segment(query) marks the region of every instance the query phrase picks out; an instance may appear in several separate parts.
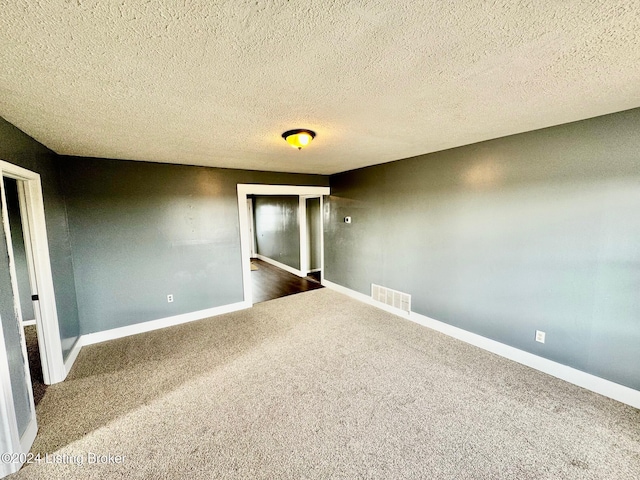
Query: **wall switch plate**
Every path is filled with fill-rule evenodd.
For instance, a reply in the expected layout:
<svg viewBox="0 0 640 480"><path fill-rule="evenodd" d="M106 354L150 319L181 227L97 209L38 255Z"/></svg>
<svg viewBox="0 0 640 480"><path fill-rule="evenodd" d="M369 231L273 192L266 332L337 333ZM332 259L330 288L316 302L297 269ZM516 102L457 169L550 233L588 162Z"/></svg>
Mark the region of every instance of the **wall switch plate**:
<svg viewBox="0 0 640 480"><path fill-rule="evenodd" d="M351 218L350 216L346 216L345 218L344 216L344 223L350 224L351 222Z"/></svg>
<svg viewBox="0 0 640 480"><path fill-rule="evenodd" d="M174 300L173 294L168 294L167 297L167 301L168 303L172 303Z"/></svg>
<svg viewBox="0 0 640 480"><path fill-rule="evenodd" d="M545 339L546 333L542 331L536 330L535 341L541 343L545 344Z"/></svg>

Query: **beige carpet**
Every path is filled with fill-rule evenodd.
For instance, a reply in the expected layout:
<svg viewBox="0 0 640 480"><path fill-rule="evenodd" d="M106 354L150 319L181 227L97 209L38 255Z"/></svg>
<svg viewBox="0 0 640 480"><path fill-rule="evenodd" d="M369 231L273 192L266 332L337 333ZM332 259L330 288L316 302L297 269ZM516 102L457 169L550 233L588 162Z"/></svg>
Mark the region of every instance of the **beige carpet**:
<svg viewBox="0 0 640 480"><path fill-rule="evenodd" d="M37 410L41 429L32 450L44 457L40 464L25 467L14 477L55 479L112 478L257 478L261 479L334 478L535 479L640 479L640 411L579 388L363 304L324 288L263 303L249 310L84 348L67 382L49 387ZM123 464L87 464L90 454L125 455ZM45 453L59 455L48 459L59 463L43 464Z"/></svg>

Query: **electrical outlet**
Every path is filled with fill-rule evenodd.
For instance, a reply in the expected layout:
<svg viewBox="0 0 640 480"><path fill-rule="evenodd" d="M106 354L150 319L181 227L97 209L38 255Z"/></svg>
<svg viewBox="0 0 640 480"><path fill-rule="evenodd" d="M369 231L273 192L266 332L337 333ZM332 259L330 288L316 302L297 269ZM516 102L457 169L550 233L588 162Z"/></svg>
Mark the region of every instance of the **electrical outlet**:
<svg viewBox="0 0 640 480"><path fill-rule="evenodd" d="M173 294L168 294L167 297L167 301L168 303L172 303L174 300Z"/></svg>
<svg viewBox="0 0 640 480"><path fill-rule="evenodd" d="M545 344L545 339L546 333L542 331L536 330L535 341L541 343Z"/></svg>
<svg viewBox="0 0 640 480"><path fill-rule="evenodd" d="M350 224L351 222L351 218L350 216L346 216L345 218L344 216L344 223Z"/></svg>

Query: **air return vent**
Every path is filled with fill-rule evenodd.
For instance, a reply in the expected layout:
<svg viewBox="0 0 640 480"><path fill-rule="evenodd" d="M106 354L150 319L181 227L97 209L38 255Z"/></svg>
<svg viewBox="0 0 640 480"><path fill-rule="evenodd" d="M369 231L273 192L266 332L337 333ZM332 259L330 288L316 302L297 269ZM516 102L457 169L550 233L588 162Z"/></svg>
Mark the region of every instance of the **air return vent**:
<svg viewBox="0 0 640 480"><path fill-rule="evenodd" d="M404 293L381 286L372 283L372 293L371 295L373 299L380 302L408 313L411 311L411 295Z"/></svg>

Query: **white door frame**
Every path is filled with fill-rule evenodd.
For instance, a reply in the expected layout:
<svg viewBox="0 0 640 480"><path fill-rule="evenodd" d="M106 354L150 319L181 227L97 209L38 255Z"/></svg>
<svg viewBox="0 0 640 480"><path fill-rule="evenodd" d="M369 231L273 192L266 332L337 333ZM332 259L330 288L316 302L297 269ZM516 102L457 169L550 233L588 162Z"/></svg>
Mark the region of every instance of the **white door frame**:
<svg viewBox="0 0 640 480"><path fill-rule="evenodd" d="M256 255L256 240L254 228L254 222L253 201L251 198L247 198L247 207L248 223L249 233L251 238L250 245L250 257L255 259Z"/></svg>
<svg viewBox="0 0 640 480"><path fill-rule="evenodd" d="M0 197L2 209L3 228L6 239L6 244L9 260L10 279L16 325L19 334L21 352L24 369L23 378L26 385L31 416L28 426L24 433L20 435L12 389L9 362L2 323L0 321L0 386L1 390L0 401L0 453L25 454L29 451L37 433L37 423L24 334L24 330L18 292L11 236L9 225L4 180L0 184ZM19 470L24 463L19 456L0 462L0 478L15 472ZM5 177L0 176L0 181Z"/></svg>
<svg viewBox="0 0 640 480"><path fill-rule="evenodd" d="M240 228L244 301L250 305L253 305L250 264L251 244L248 222L247 195L288 195L320 197L321 207L322 212L323 195L330 195L330 187L279 185L249 184L238 184L237 188ZM306 239L306 215L306 205L304 200L300 197L299 214L301 269L305 273L304 265L308 263L308 258L303 261L303 252L307 250ZM324 276L324 263L323 240L321 235L321 245L322 249L321 260L321 275ZM324 218L321 214L321 223ZM305 205L304 210L301 205Z"/></svg>
<svg viewBox="0 0 640 480"><path fill-rule="evenodd" d="M37 293L38 297L34 304L44 383L49 384L63 381L67 373L63 359L47 238L41 182L39 174L1 160L0 161L0 179L9 178L17 180L21 220L23 229L31 289ZM25 376L33 419L26 430L20 438L13 398L6 347L0 326L0 383L2 390L0 397L0 451L18 454L28 453L37 433L37 424L22 321L19 295L6 198L3 180L0 184L0 199L2 206L2 222L7 244L14 308L21 338L22 353L25 361ZM22 465L21 456L16 463L0 463L0 477L16 472Z"/></svg>
<svg viewBox="0 0 640 480"><path fill-rule="evenodd" d="M12 178L18 180L19 193L21 202L20 208L25 236L25 246L32 284L32 288L36 288L38 299L34 304L39 345L42 362L44 383L53 384L63 381L67 374L62 353L62 349L49 252L40 175L36 173L4 161L0 160L0 176ZM7 216L3 214L3 224L9 220Z"/></svg>
<svg viewBox="0 0 640 480"><path fill-rule="evenodd" d="M15 445L19 445L19 450L12 450L25 453L29 451L37 433L37 424L32 386L23 324L22 313L15 262L15 258L13 252L13 244L8 213L8 207L4 182L3 180L0 184L0 197L2 208L3 227L4 231L9 262L9 269L14 310L16 325L20 340L20 346L23 363L23 377L27 390L29 405L29 409L31 413L30 421L24 433L20 436L17 426L17 420L14 428L10 420L10 430L14 436L13 441ZM4 343L4 334L2 334L2 343L0 347L6 353L7 349ZM15 404L7 406L11 406L15 415Z"/></svg>
<svg viewBox="0 0 640 480"><path fill-rule="evenodd" d="M310 198L320 198L320 214L322 211L323 199L322 195L300 195L299 200L299 212L300 234L300 268L303 277L308 275L310 268L309 261L310 257L307 218L306 200ZM324 263L321 259L321 265ZM322 267L321 269L321 276L322 274ZM323 250L321 254L323 256ZM321 235L322 240L323 235Z"/></svg>

